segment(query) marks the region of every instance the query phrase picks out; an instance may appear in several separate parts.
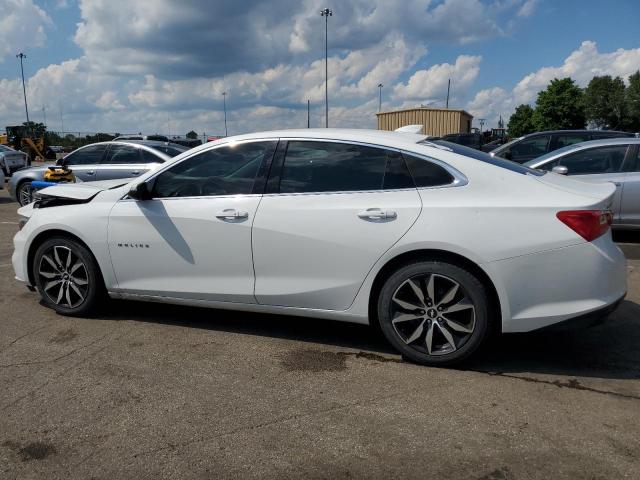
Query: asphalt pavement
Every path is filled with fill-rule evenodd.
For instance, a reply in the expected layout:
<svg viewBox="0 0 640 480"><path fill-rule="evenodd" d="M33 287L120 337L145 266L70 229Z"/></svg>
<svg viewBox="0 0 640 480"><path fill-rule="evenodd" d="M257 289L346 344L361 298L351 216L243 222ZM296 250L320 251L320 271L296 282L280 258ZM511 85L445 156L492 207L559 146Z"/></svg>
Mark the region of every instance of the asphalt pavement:
<svg viewBox="0 0 640 480"><path fill-rule="evenodd" d="M623 233L620 239L629 258L629 295L607 324L569 333L505 335L495 339L475 361L461 369L428 368L404 362L368 327L327 321L120 301L109 304L97 319L65 318L39 305L38 297L14 280L10 260L13 236L17 228L16 206L2 190L0 198L0 479L288 478L399 478L491 480L524 479L640 479L640 237ZM550 281L549 288L563 288Z"/></svg>

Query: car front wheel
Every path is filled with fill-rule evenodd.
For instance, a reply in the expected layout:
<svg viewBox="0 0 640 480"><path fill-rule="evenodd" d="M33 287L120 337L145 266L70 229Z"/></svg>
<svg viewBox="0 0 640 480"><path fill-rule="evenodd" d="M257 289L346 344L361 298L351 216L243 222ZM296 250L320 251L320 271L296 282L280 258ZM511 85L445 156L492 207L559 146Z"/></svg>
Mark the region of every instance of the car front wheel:
<svg viewBox="0 0 640 480"><path fill-rule="evenodd" d="M381 329L386 338L404 357L421 364L436 366L451 365L463 361L476 351L486 338L489 331L488 304L486 290L480 281L471 273L456 265L439 261L423 261L403 266L390 275L382 287L378 301L377 311Z"/></svg>
<svg viewBox="0 0 640 480"><path fill-rule="evenodd" d="M25 206L29 204L33 201L33 188L30 181L23 181L18 187L16 191L16 195L18 202L21 206Z"/></svg>
<svg viewBox="0 0 640 480"><path fill-rule="evenodd" d="M83 245L76 241L65 237L56 237L45 241L37 250L34 257L33 270L36 285L39 293L45 305L64 315L77 316L88 314L94 310L104 296L104 286L97 264L90 252Z"/></svg>

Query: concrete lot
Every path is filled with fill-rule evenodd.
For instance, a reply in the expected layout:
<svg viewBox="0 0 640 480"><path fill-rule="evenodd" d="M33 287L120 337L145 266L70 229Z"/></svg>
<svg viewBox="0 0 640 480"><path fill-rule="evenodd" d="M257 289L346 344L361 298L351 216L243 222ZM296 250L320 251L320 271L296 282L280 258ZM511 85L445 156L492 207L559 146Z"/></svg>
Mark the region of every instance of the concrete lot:
<svg viewBox="0 0 640 480"><path fill-rule="evenodd" d="M68 319L40 306L36 296L14 280L10 260L17 217L5 189L0 198L0 478L275 478L296 477L317 478L560 479L640 479L640 260L637 235L624 235L629 256L629 296L608 324L575 333L505 336L496 340L484 354L464 370L427 368L405 363L366 327L314 320L115 301L100 319Z"/></svg>

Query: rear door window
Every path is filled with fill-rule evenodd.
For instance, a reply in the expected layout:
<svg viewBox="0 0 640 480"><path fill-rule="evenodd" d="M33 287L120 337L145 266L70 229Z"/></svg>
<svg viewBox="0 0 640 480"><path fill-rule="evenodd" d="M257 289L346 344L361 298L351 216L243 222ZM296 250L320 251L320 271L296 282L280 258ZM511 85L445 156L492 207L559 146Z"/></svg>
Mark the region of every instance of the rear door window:
<svg viewBox="0 0 640 480"><path fill-rule="evenodd" d="M282 169L280 184L280 193L341 192L379 190L383 189L386 169L388 158L386 150L377 148L345 143L314 141L289 141Z"/></svg>
<svg viewBox="0 0 640 480"><path fill-rule="evenodd" d="M554 136L555 142L553 146L554 150L585 141L590 140L590 134L586 133L559 134Z"/></svg>
<svg viewBox="0 0 640 480"><path fill-rule="evenodd" d="M123 145L115 144L111 146L103 163L114 164L136 164L141 163L141 159L139 149L128 145Z"/></svg>
<svg viewBox="0 0 640 480"><path fill-rule="evenodd" d="M69 154L65 158L69 165L82 165L99 164L101 161L108 147L108 144L97 144L85 147Z"/></svg>

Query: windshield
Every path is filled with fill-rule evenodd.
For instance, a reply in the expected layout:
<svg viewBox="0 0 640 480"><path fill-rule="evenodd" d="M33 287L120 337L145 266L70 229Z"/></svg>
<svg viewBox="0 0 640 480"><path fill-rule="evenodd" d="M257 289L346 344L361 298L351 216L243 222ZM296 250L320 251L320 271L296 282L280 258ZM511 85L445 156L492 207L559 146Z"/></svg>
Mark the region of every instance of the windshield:
<svg viewBox="0 0 640 480"><path fill-rule="evenodd" d="M434 140L432 141L427 140L419 142L419 144L429 145L433 144L445 147L457 154L465 156L502 168L521 174L529 174L539 176L543 175L547 172L532 169L526 166L498 157L492 156L484 152L458 144L441 140Z"/></svg>

